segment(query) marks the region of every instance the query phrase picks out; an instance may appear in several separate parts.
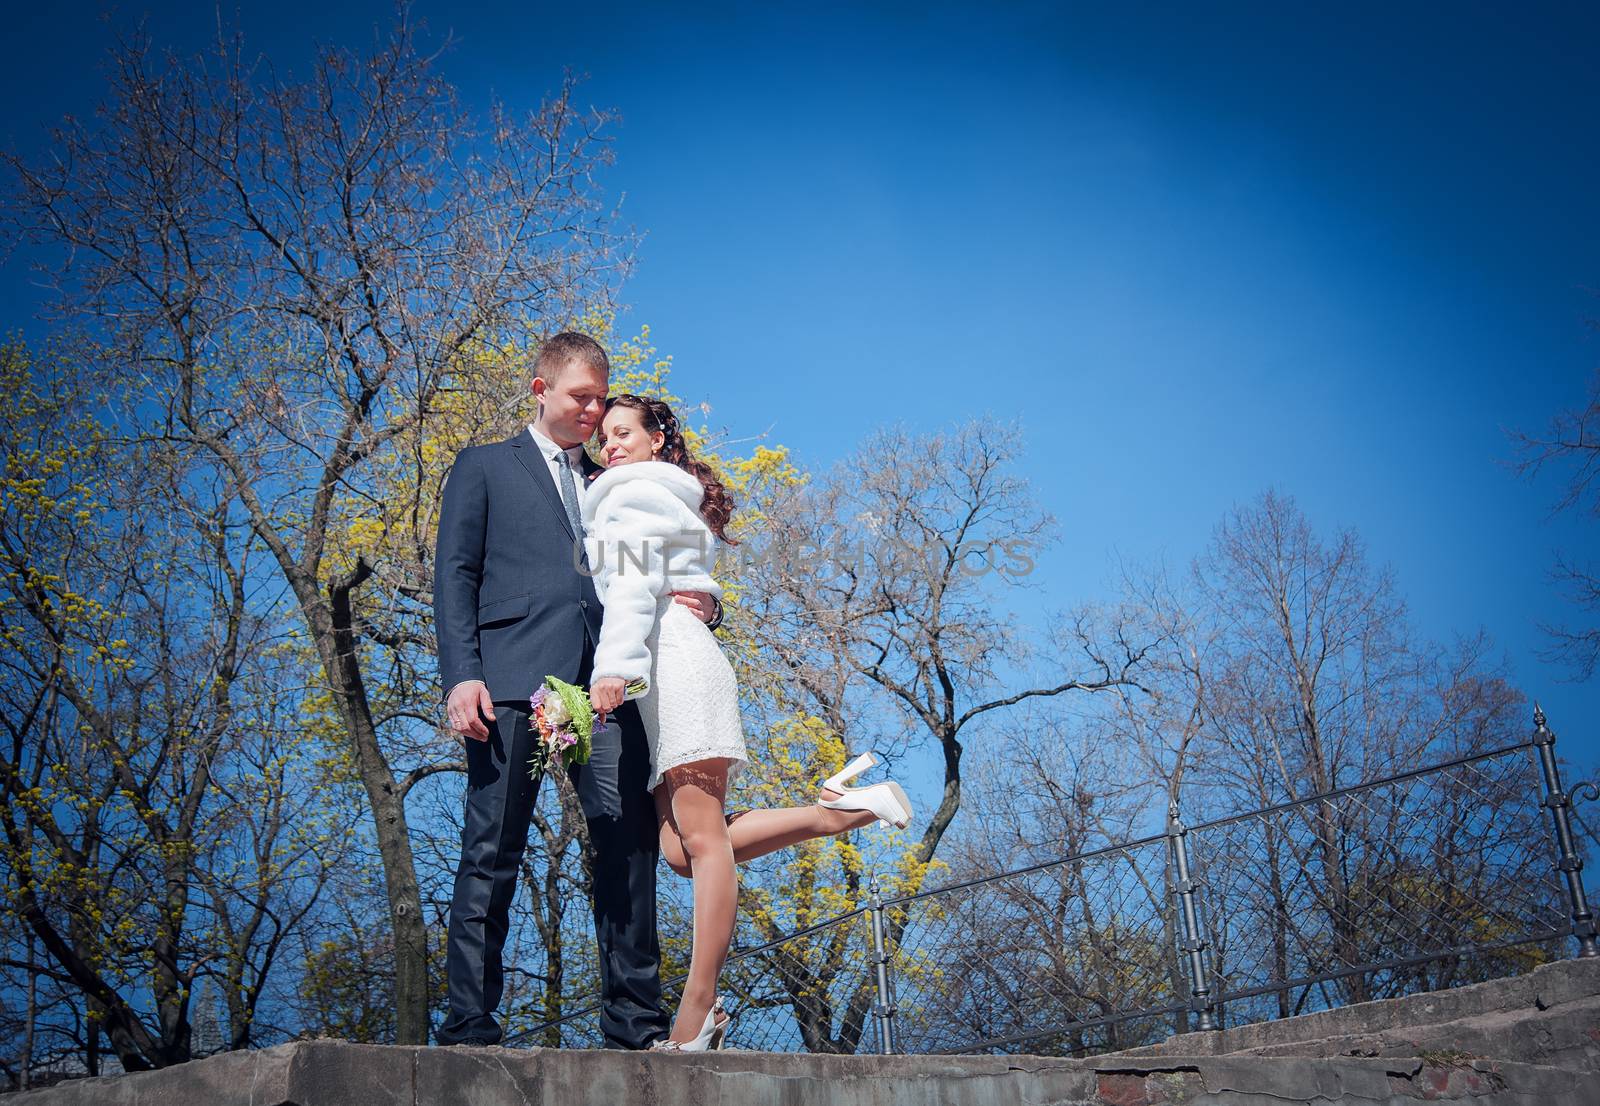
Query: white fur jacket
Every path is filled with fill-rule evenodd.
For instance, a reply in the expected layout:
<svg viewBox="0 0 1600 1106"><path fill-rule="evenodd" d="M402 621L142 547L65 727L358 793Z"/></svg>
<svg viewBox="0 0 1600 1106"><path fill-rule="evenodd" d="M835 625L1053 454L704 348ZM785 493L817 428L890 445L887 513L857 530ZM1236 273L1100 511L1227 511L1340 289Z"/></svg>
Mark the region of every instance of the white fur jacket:
<svg viewBox="0 0 1600 1106"><path fill-rule="evenodd" d="M652 664L647 642L661 611L661 603L672 591L700 591L721 597L721 588L711 575L716 557L716 539L699 513L704 493L700 482L685 470L667 462L641 460L606 469L589 484L582 504L588 561L604 611L601 635L594 654L593 677L617 676L629 681L649 678Z"/></svg>

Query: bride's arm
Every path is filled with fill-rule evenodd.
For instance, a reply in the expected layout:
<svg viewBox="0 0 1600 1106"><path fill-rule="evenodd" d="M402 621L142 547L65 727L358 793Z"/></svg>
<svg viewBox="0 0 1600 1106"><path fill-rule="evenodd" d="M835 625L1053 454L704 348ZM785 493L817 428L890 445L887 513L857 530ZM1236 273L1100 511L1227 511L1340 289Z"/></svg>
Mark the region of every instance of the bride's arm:
<svg viewBox="0 0 1600 1106"><path fill-rule="evenodd" d="M614 677L629 683L648 679L652 660L646 642L655 624L659 599L669 590L664 552L670 539L682 533L682 521L674 494L648 480L641 479L619 484L608 490L596 514L597 530L606 543L600 553L604 560L605 588L602 630L594 654L593 681Z"/></svg>

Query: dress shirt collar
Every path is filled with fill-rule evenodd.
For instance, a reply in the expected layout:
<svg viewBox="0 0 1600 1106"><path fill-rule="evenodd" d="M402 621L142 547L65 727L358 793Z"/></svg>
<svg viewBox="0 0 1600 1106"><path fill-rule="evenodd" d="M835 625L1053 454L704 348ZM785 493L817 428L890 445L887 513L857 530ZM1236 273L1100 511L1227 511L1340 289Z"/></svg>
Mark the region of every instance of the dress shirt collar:
<svg viewBox="0 0 1600 1106"><path fill-rule="evenodd" d="M547 462L554 463L556 455L564 450L537 428L535 424L529 423L528 430ZM583 470L582 460L585 452L582 444L565 449L575 473L581 474Z"/></svg>

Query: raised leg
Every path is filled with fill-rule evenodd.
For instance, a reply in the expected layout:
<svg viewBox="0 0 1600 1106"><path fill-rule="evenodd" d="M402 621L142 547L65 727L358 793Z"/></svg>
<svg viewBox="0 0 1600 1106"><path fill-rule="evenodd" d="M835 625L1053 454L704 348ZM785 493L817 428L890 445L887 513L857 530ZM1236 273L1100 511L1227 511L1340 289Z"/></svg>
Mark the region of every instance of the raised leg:
<svg viewBox="0 0 1600 1106"><path fill-rule="evenodd" d="M876 819L870 812L833 810L813 805L784 808L767 808L743 812L734 817L728 827L728 836L736 863L742 863L808 840L835 835L872 824ZM662 813L662 803L658 800L662 855L674 872L685 877L693 876L689 860L675 827ZM824 788L818 797L825 799L838 798L837 793Z"/></svg>

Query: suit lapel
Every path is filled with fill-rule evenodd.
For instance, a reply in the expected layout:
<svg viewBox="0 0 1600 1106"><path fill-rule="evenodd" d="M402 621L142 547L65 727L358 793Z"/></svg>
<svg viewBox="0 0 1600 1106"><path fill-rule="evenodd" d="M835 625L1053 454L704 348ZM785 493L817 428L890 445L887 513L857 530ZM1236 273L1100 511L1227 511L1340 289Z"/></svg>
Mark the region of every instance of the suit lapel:
<svg viewBox="0 0 1600 1106"><path fill-rule="evenodd" d="M530 432L525 429L509 440L514 454L538 487L542 490L553 509L560 524L570 538L575 538L565 507L542 453Z"/></svg>

